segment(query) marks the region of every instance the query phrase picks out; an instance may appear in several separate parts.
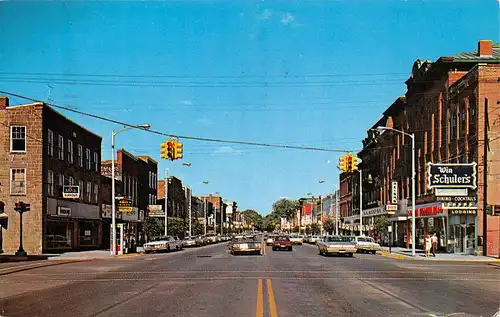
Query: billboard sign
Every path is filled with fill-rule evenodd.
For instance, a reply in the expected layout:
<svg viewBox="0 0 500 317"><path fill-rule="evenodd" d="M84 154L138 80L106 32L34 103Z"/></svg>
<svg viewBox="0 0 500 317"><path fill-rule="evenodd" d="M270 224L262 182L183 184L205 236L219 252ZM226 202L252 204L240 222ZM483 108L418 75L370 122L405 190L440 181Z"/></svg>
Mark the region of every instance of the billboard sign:
<svg viewBox="0 0 500 317"><path fill-rule="evenodd" d="M75 186L71 185L72 186L63 186L63 190L62 195L63 193L63 198L78 199L80 198L80 193L79 186Z"/></svg>
<svg viewBox="0 0 500 317"><path fill-rule="evenodd" d="M477 188L477 177L476 168L477 164L475 162L471 163L460 163L456 164L440 163L429 163L427 165L427 173L428 171L427 180L427 186L429 189L438 188L470 188L474 189Z"/></svg>
<svg viewBox="0 0 500 317"><path fill-rule="evenodd" d="M132 203L133 202L129 199L119 199L117 203L118 211L124 213L129 213L133 212Z"/></svg>
<svg viewBox="0 0 500 317"><path fill-rule="evenodd" d="M151 217L165 217L165 214L162 208L162 205L148 205L148 216Z"/></svg>

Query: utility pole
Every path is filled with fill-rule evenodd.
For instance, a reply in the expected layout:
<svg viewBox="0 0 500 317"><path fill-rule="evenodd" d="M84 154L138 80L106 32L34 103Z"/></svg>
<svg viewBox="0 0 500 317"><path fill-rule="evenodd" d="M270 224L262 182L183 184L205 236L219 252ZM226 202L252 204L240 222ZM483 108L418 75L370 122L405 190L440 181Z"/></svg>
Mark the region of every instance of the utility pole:
<svg viewBox="0 0 500 317"><path fill-rule="evenodd" d="M484 111L485 111L484 118L484 133L483 164L484 168L483 169L483 256L487 256L487 250L488 252L487 243L487 210L488 206L487 199L488 198L487 193L488 171L488 156L489 140L488 131L489 127L488 112L488 100L489 99L485 98Z"/></svg>
<svg viewBox="0 0 500 317"><path fill-rule="evenodd" d="M205 237L207 233L207 208L206 197L204 197L204 233Z"/></svg>
<svg viewBox="0 0 500 317"><path fill-rule="evenodd" d="M164 184L165 192L165 199L164 203L165 215L165 223L164 221L165 230L164 235L167 236L168 234L168 168L166 168L165 171L165 186Z"/></svg>
<svg viewBox="0 0 500 317"><path fill-rule="evenodd" d="M191 201L192 189L187 187L189 195L188 196L188 209L189 227L189 237L193 236L192 235L192 212Z"/></svg>
<svg viewBox="0 0 500 317"><path fill-rule="evenodd" d="M359 173L360 181L359 179L360 197L359 196L360 203L360 236L363 236L363 217L362 192L362 171L363 170L359 169Z"/></svg>
<svg viewBox="0 0 500 317"><path fill-rule="evenodd" d="M340 234L339 233L339 213L340 207L339 205L340 201L340 196L339 198L340 192L340 188L336 193L336 211L335 209L336 215L336 220L335 225L336 235Z"/></svg>

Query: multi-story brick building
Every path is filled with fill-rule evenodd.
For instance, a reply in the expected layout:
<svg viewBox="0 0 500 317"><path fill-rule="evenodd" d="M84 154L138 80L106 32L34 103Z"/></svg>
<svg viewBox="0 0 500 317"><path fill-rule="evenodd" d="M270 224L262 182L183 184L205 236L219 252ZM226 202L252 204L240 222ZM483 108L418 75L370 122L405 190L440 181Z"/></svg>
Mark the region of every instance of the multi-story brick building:
<svg viewBox="0 0 500 317"><path fill-rule="evenodd" d="M500 118L497 106L500 102L500 47L492 45L491 41L480 41L477 50L438 58L435 62L418 60L414 63L411 76L406 82L407 90L405 97L398 98L384 113L383 117L375 126L387 126L415 135L416 169L416 189L417 246L423 246L423 236L428 233L437 232L440 237L440 247L447 252L482 254L484 235L488 236L488 255L499 254L500 230L500 217L487 216L487 233L483 232L483 221L485 214L483 206L484 182L484 152L487 156L488 205L500 204L499 184L497 180L500 164L496 158L500 141L497 135L500 131L497 122ZM363 182L365 209L385 207L391 196L391 182L397 182L398 211L392 219L396 228L394 240L408 246L410 242L410 233L409 219L413 212L409 206L411 195L411 138L389 130L382 132L369 131L359 155L365 163L360 165L364 172ZM427 162L454 163L477 163L478 188L468 192L473 199L476 210L465 215L446 208L437 198L434 191L427 187ZM489 117L487 150L485 152L485 116ZM485 105L490 106L486 116Z"/></svg>
<svg viewBox="0 0 500 317"><path fill-rule="evenodd" d="M221 196L215 196L211 195L205 196L198 196L198 198L204 201L208 202L212 205L212 209L207 212L208 221L211 228L220 232L221 220L221 215L223 218L225 213L224 209L223 200Z"/></svg>
<svg viewBox="0 0 500 317"><path fill-rule="evenodd" d="M123 149L117 151L115 166L115 193L116 197L123 197L131 201L133 209L129 212L121 212L117 206L117 223L124 223L125 238L135 240L139 245L144 242L144 238L141 233L142 229L142 222L144 221L149 205L155 205L157 193L157 162L148 156L136 156ZM111 193L109 190L109 196L105 196L107 204L102 203L102 216L107 225L105 229L104 236L109 237L111 217ZM112 162L108 160L102 162L102 174L105 178L106 188L111 186L111 168Z"/></svg>
<svg viewBox="0 0 500 317"><path fill-rule="evenodd" d="M32 254L62 250L93 249L102 247L102 225L100 219L99 208L101 137L68 119L44 103L38 103L10 106L7 98L1 97L0 105L0 199L5 205L5 210L9 220L8 230L3 230L3 249L7 254L17 251L19 239L19 217L14 211L14 202L21 201L31 204L31 210L23 215L23 239L25 251ZM79 186L79 198L63 198L63 186Z"/></svg>

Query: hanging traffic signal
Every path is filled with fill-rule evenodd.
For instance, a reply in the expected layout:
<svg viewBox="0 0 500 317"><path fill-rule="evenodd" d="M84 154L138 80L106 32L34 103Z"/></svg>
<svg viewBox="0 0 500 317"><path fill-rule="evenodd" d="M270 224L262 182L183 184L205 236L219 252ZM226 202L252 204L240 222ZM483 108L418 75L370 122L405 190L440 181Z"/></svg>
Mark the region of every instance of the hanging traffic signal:
<svg viewBox="0 0 500 317"><path fill-rule="evenodd" d="M349 173L353 171L352 169L353 165L353 156L349 153L346 158L347 169L347 173L348 171Z"/></svg>
<svg viewBox="0 0 500 317"><path fill-rule="evenodd" d="M346 172L347 170L347 156L341 156L339 159L339 163L338 167L340 171Z"/></svg>
<svg viewBox="0 0 500 317"><path fill-rule="evenodd" d="M174 161L173 160L175 159L174 150L174 142L176 141L170 140L167 143L167 159Z"/></svg>
<svg viewBox="0 0 500 317"><path fill-rule="evenodd" d="M358 170L358 157L354 156L352 158L352 165L351 172L354 171Z"/></svg>
<svg viewBox="0 0 500 317"><path fill-rule="evenodd" d="M164 143L161 143L160 153L160 157L166 159L168 159L168 147L167 142L162 142Z"/></svg>
<svg viewBox="0 0 500 317"><path fill-rule="evenodd" d="M177 141L175 141L174 144L174 160L178 159L182 159L183 157L183 144L181 142Z"/></svg>

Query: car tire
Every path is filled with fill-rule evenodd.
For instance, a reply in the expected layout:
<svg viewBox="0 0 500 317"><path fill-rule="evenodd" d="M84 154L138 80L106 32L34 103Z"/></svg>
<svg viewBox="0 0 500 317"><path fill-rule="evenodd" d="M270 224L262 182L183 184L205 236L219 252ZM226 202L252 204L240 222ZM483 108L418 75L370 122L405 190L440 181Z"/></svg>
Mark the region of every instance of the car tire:
<svg viewBox="0 0 500 317"><path fill-rule="evenodd" d="M353 253L349 253L348 256L349 257L353 257L355 255Z"/></svg>
<svg viewBox="0 0 500 317"><path fill-rule="evenodd" d="M288 251L292 251L293 250L291 246L287 248Z"/></svg>
<svg viewBox="0 0 500 317"><path fill-rule="evenodd" d="M170 246L168 243L166 250L168 252L172 251L170 250Z"/></svg>
<svg viewBox="0 0 500 317"><path fill-rule="evenodd" d="M319 255L323 255L323 252L320 247L319 249L318 247Z"/></svg>
<svg viewBox="0 0 500 317"><path fill-rule="evenodd" d="M276 249L273 245L272 250L272 251L276 251Z"/></svg>
<svg viewBox="0 0 500 317"><path fill-rule="evenodd" d="M372 254L376 254L376 250L372 250Z"/></svg>

